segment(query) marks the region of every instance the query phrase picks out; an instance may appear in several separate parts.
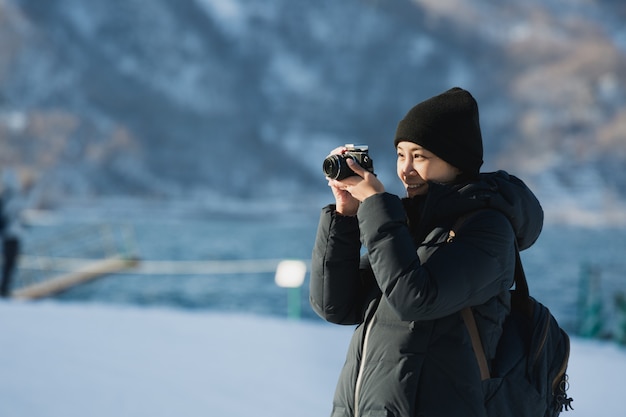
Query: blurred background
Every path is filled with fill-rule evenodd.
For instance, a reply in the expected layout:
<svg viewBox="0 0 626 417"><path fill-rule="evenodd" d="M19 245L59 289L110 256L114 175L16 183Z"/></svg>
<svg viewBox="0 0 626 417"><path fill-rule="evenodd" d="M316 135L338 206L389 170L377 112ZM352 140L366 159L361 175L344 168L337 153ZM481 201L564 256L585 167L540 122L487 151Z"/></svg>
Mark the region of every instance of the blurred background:
<svg viewBox="0 0 626 417"><path fill-rule="evenodd" d="M60 265L58 259L104 259L121 254L140 260L139 265L53 295L62 300L132 303L284 315L290 298L274 284L272 271L281 258L309 260L319 209L332 200L320 167L329 150L346 143L368 144L378 174L391 192L402 193L395 175L395 159L392 141L397 122L416 103L457 85L470 90L479 103L485 150L484 172L504 169L523 179L537 193L546 213L545 231L535 246L523 254L532 290L570 330L600 337L619 337L624 285L626 229L626 3L619 0L531 0L527 1L447 0L380 1L370 0L320 0L313 2L233 0L90 0L0 0L0 168L20 185L25 225L21 262L13 284L16 290L80 267L78 263ZM306 282L298 296L303 317L316 320L307 305ZM222 263L243 260L265 261L252 265Z"/></svg>

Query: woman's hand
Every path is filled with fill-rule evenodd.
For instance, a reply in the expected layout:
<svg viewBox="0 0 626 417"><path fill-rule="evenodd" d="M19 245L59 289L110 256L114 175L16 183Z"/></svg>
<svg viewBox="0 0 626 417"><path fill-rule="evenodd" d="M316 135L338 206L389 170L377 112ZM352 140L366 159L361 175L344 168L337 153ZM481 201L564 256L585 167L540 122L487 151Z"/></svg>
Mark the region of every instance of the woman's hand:
<svg viewBox="0 0 626 417"><path fill-rule="evenodd" d="M329 186L330 186L336 201L336 212L344 216L352 216L356 215L358 210L359 204L358 200L351 196L349 192L339 187L343 186L337 181L329 179L328 182Z"/></svg>
<svg viewBox="0 0 626 417"><path fill-rule="evenodd" d="M347 158L347 163L352 171L356 174L339 181L331 179L327 179L336 200L336 210L340 215L351 216L356 215L360 202L371 196L385 191L384 186L373 173L363 168L356 162L350 158ZM340 154L345 149L343 147L333 150L332 154Z"/></svg>

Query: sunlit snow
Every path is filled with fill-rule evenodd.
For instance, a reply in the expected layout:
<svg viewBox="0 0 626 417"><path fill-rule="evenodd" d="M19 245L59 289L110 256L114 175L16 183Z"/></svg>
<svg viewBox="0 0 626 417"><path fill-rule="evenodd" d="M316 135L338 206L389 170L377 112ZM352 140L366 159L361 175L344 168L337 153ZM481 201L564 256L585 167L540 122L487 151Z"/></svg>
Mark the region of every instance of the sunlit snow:
<svg viewBox="0 0 626 417"><path fill-rule="evenodd" d="M264 416L329 416L334 388L352 329L311 321L299 321L248 315L231 315L205 312L50 302L0 302L0 415L4 417L51 417L222 416L235 417ZM624 416L621 399L623 392L622 375L626 374L626 350L611 343L574 339L569 372L574 411L561 414L565 417Z"/></svg>

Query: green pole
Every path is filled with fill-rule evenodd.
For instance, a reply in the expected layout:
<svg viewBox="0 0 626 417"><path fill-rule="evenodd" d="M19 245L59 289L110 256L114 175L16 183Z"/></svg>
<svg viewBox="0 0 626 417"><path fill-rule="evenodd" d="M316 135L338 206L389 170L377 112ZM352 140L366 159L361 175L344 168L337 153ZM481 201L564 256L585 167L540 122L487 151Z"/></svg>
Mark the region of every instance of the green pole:
<svg viewBox="0 0 626 417"><path fill-rule="evenodd" d="M616 316L615 338L618 343L622 345L626 346L626 295L624 292L620 292L615 295Z"/></svg>
<svg viewBox="0 0 626 417"><path fill-rule="evenodd" d="M301 313L301 306L300 293L301 295L300 287L293 288L288 288L288 319L299 320Z"/></svg>
<svg viewBox="0 0 626 417"><path fill-rule="evenodd" d="M581 315L579 327L579 333L582 337L595 338L601 335L603 328L603 309L602 294L600 288L600 275L598 270L587 264L582 266L581 282L579 287L580 295L579 307L581 311Z"/></svg>

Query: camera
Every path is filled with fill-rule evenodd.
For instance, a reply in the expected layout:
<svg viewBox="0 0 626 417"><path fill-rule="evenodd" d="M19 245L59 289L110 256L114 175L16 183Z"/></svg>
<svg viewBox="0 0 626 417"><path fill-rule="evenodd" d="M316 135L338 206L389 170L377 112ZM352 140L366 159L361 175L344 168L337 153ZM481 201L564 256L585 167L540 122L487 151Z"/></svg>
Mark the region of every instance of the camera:
<svg viewBox="0 0 626 417"><path fill-rule="evenodd" d="M362 145L356 146L352 144L346 144L345 149L340 155L330 155L323 161L323 171L326 177L337 180L341 180L351 176L356 175L353 170L349 168L347 161L348 157L352 159L365 169L373 173L374 173L373 162L368 153L368 146Z"/></svg>

